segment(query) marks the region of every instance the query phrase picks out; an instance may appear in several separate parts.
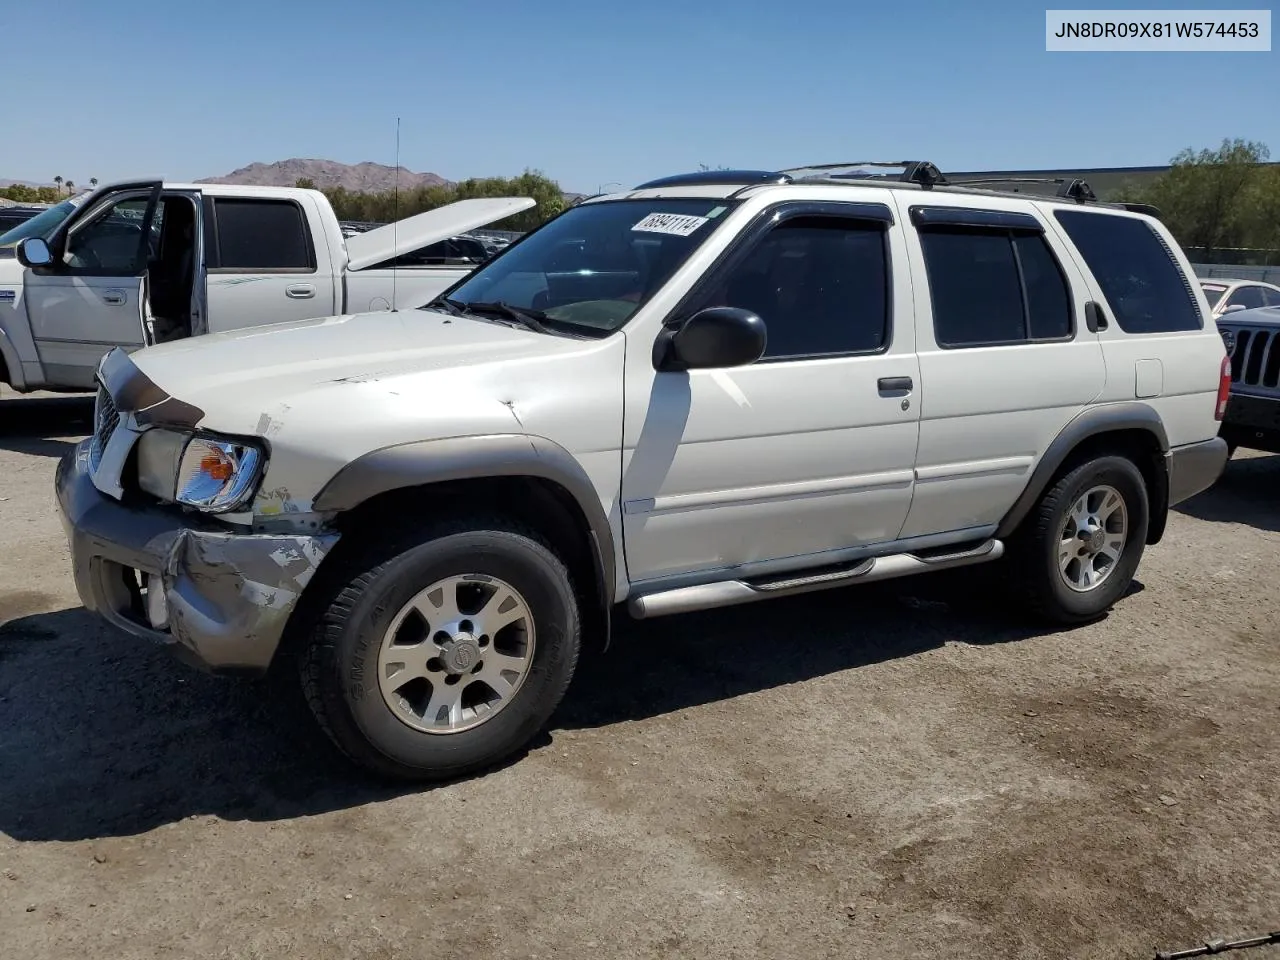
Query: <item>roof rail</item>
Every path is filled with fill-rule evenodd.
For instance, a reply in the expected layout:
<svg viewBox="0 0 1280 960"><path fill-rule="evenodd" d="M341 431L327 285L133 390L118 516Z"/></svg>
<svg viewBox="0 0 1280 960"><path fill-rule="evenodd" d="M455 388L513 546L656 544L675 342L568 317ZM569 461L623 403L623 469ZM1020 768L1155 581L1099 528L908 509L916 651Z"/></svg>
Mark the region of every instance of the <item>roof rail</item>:
<svg viewBox="0 0 1280 960"><path fill-rule="evenodd" d="M1057 197L1076 201L1078 203L1095 202L1099 199L1086 181L1080 178L1031 178L1009 177L994 177L990 178L976 178L948 181L952 186L971 186L987 184L1020 183L1051 183L1060 185L1056 193Z"/></svg>
<svg viewBox="0 0 1280 960"><path fill-rule="evenodd" d="M768 184L783 184L792 182L792 178L785 172L758 170L742 170L707 170L669 176L648 181L633 188L637 190L664 187L700 185L708 184L750 186Z"/></svg>
<svg viewBox="0 0 1280 960"><path fill-rule="evenodd" d="M817 175L803 179L891 179L901 182L918 184L926 190L938 184L945 184L949 182L936 165L928 161L859 161L837 163L817 164L785 169L782 173L794 175L811 171ZM839 173L834 171L853 171L869 167L903 167L903 172L898 175L847 172Z"/></svg>

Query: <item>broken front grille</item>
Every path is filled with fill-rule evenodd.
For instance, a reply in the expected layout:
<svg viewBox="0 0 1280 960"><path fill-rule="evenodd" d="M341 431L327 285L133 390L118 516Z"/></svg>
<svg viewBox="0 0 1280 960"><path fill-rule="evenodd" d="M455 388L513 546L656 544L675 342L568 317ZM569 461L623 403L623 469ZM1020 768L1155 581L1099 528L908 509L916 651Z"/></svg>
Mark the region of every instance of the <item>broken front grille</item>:
<svg viewBox="0 0 1280 960"><path fill-rule="evenodd" d="M89 454L91 467L96 470L101 460L107 445L119 422L119 414L112 398L105 388L100 384L95 405L94 430L91 440Z"/></svg>
<svg viewBox="0 0 1280 960"><path fill-rule="evenodd" d="M1280 386L1280 328L1256 327L1236 327L1223 325L1224 339L1228 344L1231 361L1231 378L1233 386L1245 387L1253 391L1276 391Z"/></svg>

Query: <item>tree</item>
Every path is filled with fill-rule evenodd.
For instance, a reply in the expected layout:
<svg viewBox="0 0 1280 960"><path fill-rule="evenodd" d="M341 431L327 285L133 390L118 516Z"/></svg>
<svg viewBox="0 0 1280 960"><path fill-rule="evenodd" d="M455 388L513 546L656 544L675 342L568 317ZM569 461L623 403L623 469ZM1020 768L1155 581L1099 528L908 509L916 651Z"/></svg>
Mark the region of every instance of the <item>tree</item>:
<svg viewBox="0 0 1280 960"><path fill-rule="evenodd" d="M60 175L53 177L54 182L57 186L60 193L63 182L63 177Z"/></svg>
<svg viewBox="0 0 1280 960"><path fill-rule="evenodd" d="M91 177L90 180L91 188L96 188L99 181L97 177Z"/></svg>
<svg viewBox="0 0 1280 960"><path fill-rule="evenodd" d="M295 182L295 187L302 189L316 189L315 184L313 179L304 177L298 177Z"/></svg>
<svg viewBox="0 0 1280 960"><path fill-rule="evenodd" d="M492 177L468 179L457 183L432 185L401 192L389 191L382 193L354 193L341 188L328 189L324 191L339 218L345 220L387 222L437 208L462 199L485 197L528 196L535 200L535 206L503 221L490 225L496 229L528 231L564 210L566 203L560 186L540 171L526 170L515 178Z"/></svg>
<svg viewBox="0 0 1280 960"><path fill-rule="evenodd" d="M1210 259L1226 248L1266 246L1277 241L1277 215L1280 211L1280 180L1275 169L1261 166L1270 156L1266 144L1226 138L1218 149L1183 149L1171 160L1171 169L1143 189L1126 191L1122 198L1152 204L1160 210L1161 217L1182 246L1203 251L1199 255Z"/></svg>
<svg viewBox="0 0 1280 960"><path fill-rule="evenodd" d="M74 181L68 179L65 183L65 186L67 190L68 196L72 195L74 191L75 185Z"/></svg>

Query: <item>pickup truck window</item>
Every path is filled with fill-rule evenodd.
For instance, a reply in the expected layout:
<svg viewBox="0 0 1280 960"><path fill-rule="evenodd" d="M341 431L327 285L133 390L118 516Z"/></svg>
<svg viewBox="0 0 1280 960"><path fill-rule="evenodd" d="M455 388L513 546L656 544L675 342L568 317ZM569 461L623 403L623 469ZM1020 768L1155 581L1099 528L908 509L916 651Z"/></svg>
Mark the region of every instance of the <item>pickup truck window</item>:
<svg viewBox="0 0 1280 960"><path fill-rule="evenodd" d="M284 200L215 197L213 205L217 251L217 270L246 272L313 272L317 267L307 223L299 206L294 201Z"/></svg>
<svg viewBox="0 0 1280 960"><path fill-rule="evenodd" d="M83 199L76 197L62 202L21 223L0 235L0 249L6 249L11 253L20 241L29 237L39 237L49 239L58 226L81 205Z"/></svg>
<svg viewBox="0 0 1280 960"><path fill-rule="evenodd" d="M145 268L149 250L140 243L142 230L150 200L147 195L123 198L106 207L88 222L75 224L68 239L66 253L66 264L77 271L106 276L130 276L140 274ZM151 240L155 239L160 213L158 209L153 219Z"/></svg>
<svg viewBox="0 0 1280 960"><path fill-rule="evenodd" d="M517 309L545 315L547 319L604 335L620 329L724 220L735 201L700 198L643 198L581 204L565 212L470 274L446 295L457 304L502 302Z"/></svg>

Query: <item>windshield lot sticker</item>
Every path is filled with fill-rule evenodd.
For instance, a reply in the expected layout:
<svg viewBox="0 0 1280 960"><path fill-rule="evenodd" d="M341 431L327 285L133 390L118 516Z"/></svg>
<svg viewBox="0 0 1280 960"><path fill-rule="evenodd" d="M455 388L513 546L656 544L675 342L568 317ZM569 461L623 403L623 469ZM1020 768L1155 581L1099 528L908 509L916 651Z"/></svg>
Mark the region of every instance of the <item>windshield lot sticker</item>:
<svg viewBox="0 0 1280 960"><path fill-rule="evenodd" d="M641 220L632 227L632 231L659 233L685 237L689 236L704 224L708 222L708 218L695 216L663 213L652 213Z"/></svg>

